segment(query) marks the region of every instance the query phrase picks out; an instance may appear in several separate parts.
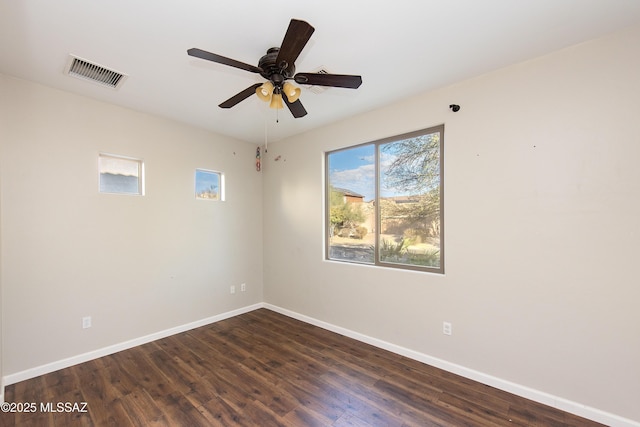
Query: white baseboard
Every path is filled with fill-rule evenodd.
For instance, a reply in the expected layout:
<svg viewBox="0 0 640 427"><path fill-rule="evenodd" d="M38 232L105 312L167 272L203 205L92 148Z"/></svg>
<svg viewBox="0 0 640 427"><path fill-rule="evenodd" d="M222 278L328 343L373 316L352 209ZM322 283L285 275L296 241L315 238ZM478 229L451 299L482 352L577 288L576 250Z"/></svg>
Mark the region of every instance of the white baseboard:
<svg viewBox="0 0 640 427"><path fill-rule="evenodd" d="M111 354L153 341L223 320L261 308L266 308L284 315L357 340L406 357L465 377L479 382L511 393L582 417L614 427L640 427L640 422L631 420L594 408L505 380L437 358L359 333L267 303L256 304L155 333L100 349L5 376L1 378L0 403L4 402L4 386L12 384Z"/></svg>
<svg viewBox="0 0 640 427"><path fill-rule="evenodd" d="M3 378L4 382L2 389L2 393L4 396L4 386L9 385L62 369L108 355L153 341L223 320L264 307L262 303L252 305L234 310L186 324L120 343L61 360L50 363L8 375Z"/></svg>
<svg viewBox="0 0 640 427"><path fill-rule="evenodd" d="M459 365L374 338L285 309L280 307L265 303L263 307L284 315L322 328L409 358L462 376L530 400L613 427L640 427L640 422L628 419L594 408L540 391L508 381Z"/></svg>

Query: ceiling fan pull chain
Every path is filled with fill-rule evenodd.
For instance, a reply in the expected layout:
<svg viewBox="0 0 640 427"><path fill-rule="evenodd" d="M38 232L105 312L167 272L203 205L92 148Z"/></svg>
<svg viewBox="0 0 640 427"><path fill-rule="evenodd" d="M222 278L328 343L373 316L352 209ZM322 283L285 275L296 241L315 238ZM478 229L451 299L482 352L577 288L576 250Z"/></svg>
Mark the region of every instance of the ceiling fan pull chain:
<svg viewBox="0 0 640 427"><path fill-rule="evenodd" d="M264 153L267 153L268 149L268 123L265 115L264 124L265 139L264 146Z"/></svg>

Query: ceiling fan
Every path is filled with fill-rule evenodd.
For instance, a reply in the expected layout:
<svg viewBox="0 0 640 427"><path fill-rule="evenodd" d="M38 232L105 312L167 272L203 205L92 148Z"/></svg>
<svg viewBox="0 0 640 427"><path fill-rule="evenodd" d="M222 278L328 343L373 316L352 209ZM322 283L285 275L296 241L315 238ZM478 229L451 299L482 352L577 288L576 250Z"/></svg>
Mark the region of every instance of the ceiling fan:
<svg viewBox="0 0 640 427"><path fill-rule="evenodd" d="M193 47L187 51L188 55L226 65L259 74L268 81L261 83L257 83L252 85L220 104L220 108L230 108L249 97L255 93L262 101L270 101L270 108L283 109L283 100L294 117L299 118L305 116L307 112L298 98L301 90L287 80L293 80L299 84L336 87L357 89L362 83L362 76L354 75L307 73L295 73L295 61L309 40L315 29L305 21L292 19L280 47L271 47L260 59L257 66L252 65L199 49Z"/></svg>

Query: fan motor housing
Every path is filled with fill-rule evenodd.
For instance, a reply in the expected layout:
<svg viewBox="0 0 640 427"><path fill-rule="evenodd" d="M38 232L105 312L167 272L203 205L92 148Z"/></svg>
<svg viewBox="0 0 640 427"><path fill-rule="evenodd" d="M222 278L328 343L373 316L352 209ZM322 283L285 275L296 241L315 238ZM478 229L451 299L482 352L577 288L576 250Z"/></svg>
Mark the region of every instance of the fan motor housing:
<svg viewBox="0 0 640 427"><path fill-rule="evenodd" d="M280 48L278 47L273 47L268 49L266 54L260 58L258 65L263 71L261 74L264 78L270 80L276 85L281 84L287 79L291 79L295 72L295 65L284 62L283 64L276 64L276 62Z"/></svg>

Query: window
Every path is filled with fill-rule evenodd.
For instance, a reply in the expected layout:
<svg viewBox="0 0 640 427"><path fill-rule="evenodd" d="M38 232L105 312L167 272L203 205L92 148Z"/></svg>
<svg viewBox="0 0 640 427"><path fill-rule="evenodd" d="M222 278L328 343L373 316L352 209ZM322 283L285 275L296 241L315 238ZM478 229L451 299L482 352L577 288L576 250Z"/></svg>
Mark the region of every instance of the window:
<svg viewBox="0 0 640 427"><path fill-rule="evenodd" d="M99 191L102 193L113 193L139 195L144 195L144 186L143 173L144 169L142 160L125 157L106 154L99 154L98 162L99 164Z"/></svg>
<svg viewBox="0 0 640 427"><path fill-rule="evenodd" d="M443 232L443 170L442 165L444 125L341 150L326 153L326 208L326 228L327 232L326 258L332 260L444 273Z"/></svg>
<svg viewBox="0 0 640 427"><path fill-rule="evenodd" d="M222 173L218 172L200 169L196 169L195 178L195 198L201 200L207 200L224 201L224 176Z"/></svg>

